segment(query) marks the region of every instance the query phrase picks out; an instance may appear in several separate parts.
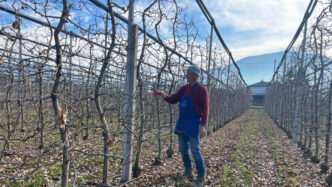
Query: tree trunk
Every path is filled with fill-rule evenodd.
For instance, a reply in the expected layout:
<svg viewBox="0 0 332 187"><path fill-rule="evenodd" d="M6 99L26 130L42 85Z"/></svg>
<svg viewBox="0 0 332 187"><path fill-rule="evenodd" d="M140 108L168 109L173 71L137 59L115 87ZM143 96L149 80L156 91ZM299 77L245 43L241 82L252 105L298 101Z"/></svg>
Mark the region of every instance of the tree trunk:
<svg viewBox="0 0 332 187"><path fill-rule="evenodd" d="M105 31L105 35L106 35L105 39L107 39L108 30L108 13L111 15L112 33L111 38L111 42L110 46L107 50L107 53L103 62L103 64L100 71L95 89L94 98L95 96L95 103L98 113L99 119L101 123L103 128L104 144L104 151L103 172L103 177L102 182L103 184L107 184L109 165L109 160L108 162L110 152L109 143L110 139L109 130L109 125L106 120L105 115L105 113L100 100L100 91L106 70L109 64L110 59L115 45L115 41L116 29L114 16L113 11L111 5L111 4L108 0L108 8L109 8L107 15ZM105 45L107 45L107 42L105 42Z"/></svg>
<svg viewBox="0 0 332 187"><path fill-rule="evenodd" d="M299 78L297 82L296 92L296 96L295 98L296 102L294 122L293 131L293 143L297 143L298 141L298 136L301 132L300 133L301 127L301 115L302 105L303 89L304 73L302 69L299 70Z"/></svg>
<svg viewBox="0 0 332 187"><path fill-rule="evenodd" d="M330 80L330 84L328 96L328 117L326 127L327 132L326 134L325 157L324 164L329 165L328 163L329 155L329 148L330 150L329 145L330 141L331 125L331 121L332 113L331 109L332 93L332 80Z"/></svg>
<svg viewBox="0 0 332 187"><path fill-rule="evenodd" d="M39 68L39 94L40 98L39 105L39 109L38 114L39 112L39 116L40 128L39 126L40 134L40 147L39 145L40 152L42 155L42 151L44 147L44 125L45 127L44 118L43 104L43 100L42 98L44 97L43 90L43 75L42 68L43 67Z"/></svg>
<svg viewBox="0 0 332 187"><path fill-rule="evenodd" d="M55 30L54 34L56 53L56 66L57 64L56 75L54 85L51 93L51 97L54 111L56 118L57 123L61 114L58 113L62 110L59 106L58 99L59 89L62 73L62 54L59 36L61 30L64 24L65 24L69 14L69 9L67 4L67 0L63 0L63 8L59 24ZM68 152L69 146L68 133L68 129L65 123L64 122L63 126L59 127L63 147L62 148L62 178L61 185L62 187L66 187L68 186L69 164L69 157Z"/></svg>

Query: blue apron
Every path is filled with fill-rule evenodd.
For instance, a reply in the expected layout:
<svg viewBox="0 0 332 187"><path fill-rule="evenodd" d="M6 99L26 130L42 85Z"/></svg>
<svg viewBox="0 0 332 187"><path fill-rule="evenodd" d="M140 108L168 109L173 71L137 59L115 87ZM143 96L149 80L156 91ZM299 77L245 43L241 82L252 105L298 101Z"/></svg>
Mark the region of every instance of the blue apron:
<svg viewBox="0 0 332 187"><path fill-rule="evenodd" d="M198 86L198 84L195 85L195 86L191 97L186 98L183 93L180 99L179 108L179 118L176 125L174 132L174 133L179 134L181 134L192 137L198 137L198 130L200 121L200 117L194 110L192 102L192 99L196 90Z"/></svg>

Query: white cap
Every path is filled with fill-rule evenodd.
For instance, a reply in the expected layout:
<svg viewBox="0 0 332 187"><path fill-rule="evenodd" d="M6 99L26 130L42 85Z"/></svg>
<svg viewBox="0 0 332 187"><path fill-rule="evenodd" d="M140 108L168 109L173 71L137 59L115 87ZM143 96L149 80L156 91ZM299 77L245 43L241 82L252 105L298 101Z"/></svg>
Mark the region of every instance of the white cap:
<svg viewBox="0 0 332 187"><path fill-rule="evenodd" d="M188 67L187 70L188 71L192 72L193 73L194 73L199 76L200 72L200 69L196 66L194 65L192 65Z"/></svg>

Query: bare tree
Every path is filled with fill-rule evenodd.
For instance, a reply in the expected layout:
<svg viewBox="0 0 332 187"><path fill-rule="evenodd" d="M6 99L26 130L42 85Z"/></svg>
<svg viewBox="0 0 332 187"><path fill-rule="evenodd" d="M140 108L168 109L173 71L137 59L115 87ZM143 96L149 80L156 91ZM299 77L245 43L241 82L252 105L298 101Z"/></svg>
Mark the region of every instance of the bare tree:
<svg viewBox="0 0 332 187"><path fill-rule="evenodd" d="M116 32L115 19L113 13L111 2L112 1L108 0L108 7L109 9L107 15L110 14L111 18L111 28L112 26L111 42L110 46L107 49L107 53L103 62L103 64L100 71L95 89L94 96L96 107L99 115L99 119L101 122L103 127L104 145L104 149L103 178L102 182L103 184L107 184L108 173L109 167L109 159L110 149L109 145L111 142L111 136L108 131L110 131L108 122L106 121L105 114L105 109L102 107L100 99L100 89L103 81L105 77L105 73L110 61L111 57L115 44L115 38ZM108 15L106 19L105 36L105 40L107 40L108 30ZM105 42L105 45L107 45L107 42Z"/></svg>

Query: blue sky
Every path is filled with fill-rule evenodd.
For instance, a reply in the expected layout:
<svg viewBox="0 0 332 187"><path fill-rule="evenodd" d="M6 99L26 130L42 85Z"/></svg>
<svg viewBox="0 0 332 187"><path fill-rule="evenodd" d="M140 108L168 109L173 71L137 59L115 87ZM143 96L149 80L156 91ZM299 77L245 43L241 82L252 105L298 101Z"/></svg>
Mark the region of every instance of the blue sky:
<svg viewBox="0 0 332 187"><path fill-rule="evenodd" d="M203 1L214 18L221 34L232 53L235 60L250 56L281 51L285 49L291 40L302 19L309 0L224 0L203 0ZM182 7L187 7L188 11L188 16L193 18L201 32L205 32L207 36L211 30L206 19L200 9L195 0L181 0L176 2ZM91 18L92 19L91 15L85 17L84 11L73 11L72 16L83 19L87 24ZM146 8L147 4L151 3L151 0L136 0L136 10ZM113 0L121 6L126 6L129 0ZM161 31L164 27L165 33L169 32L166 25L161 25ZM219 43L214 35L214 42ZM99 0L105 4L107 0ZM116 11L121 12L118 8ZM77 0L72 0L77 2Z"/></svg>
<svg viewBox="0 0 332 187"><path fill-rule="evenodd" d="M241 59L247 57L276 52L284 51L290 42L301 22L309 0L203 0L208 9L214 18L218 28L233 56L236 61ZM200 38L195 41L203 47L207 46L204 39L208 38L210 31L210 26L195 0L176 0L179 7L186 8L188 20L193 19L196 26L199 30L200 34ZM86 30L89 24L95 21L95 15L101 16L105 16L105 12L93 5L89 0L85 0L90 8L94 10L87 10L87 8L80 10L81 0L69 0L69 4L74 2L75 5L71 11L70 18L81 24ZM49 30L39 26L30 22L23 22L21 26L24 31L25 35L40 42L46 42ZM141 25L141 13L153 0L136 0L135 8L137 15L135 22ZM172 21L165 21L158 28L162 34L162 39L170 44L171 34L170 30ZM15 16L0 11L1 24L10 27L15 20ZM51 8L47 11L47 15L59 16L61 8L61 1L57 1ZM155 36L154 25L157 19L150 13L150 27L147 32ZM102 33L104 30L104 22L100 19L96 19L98 21L92 28L98 28ZM118 27L117 34L126 38L126 32L122 32L127 28L125 24ZM19 10L38 19L45 19L39 15L34 14L32 10ZM114 2L123 7L127 6L129 0L114 0ZM173 2L171 0L162 2L165 6L166 12L174 12L174 7L167 6L167 2ZM102 43L104 40L104 35L94 35L92 39ZM321 6L319 3L311 19L314 20L320 11ZM115 8L116 12L121 14L126 18L128 12ZM10 7L14 0L0 2L1 5L6 5ZM265 73L263 77L259 77L259 81L262 79L269 82L270 76ZM194 63L201 62L206 62L197 56L193 60ZM95 49L94 53L103 56L102 50ZM218 44L220 48L220 43L214 34L214 45ZM151 64L156 64L160 66L160 62L153 58ZM58 19L50 19L53 25L57 25ZM65 27L70 30L74 27L68 22ZM182 34L184 28L177 28L178 35ZM259 70L253 66L255 68L250 69L252 74ZM77 49L85 44L77 44L75 49ZM98 0L101 2L106 5L106 0ZM157 6L156 4L153 9L156 13ZM186 48L182 39L183 50ZM45 0L37 0L41 3ZM15 1L21 7L19 1ZM86 63L83 61L77 61L80 63ZM298 39L297 45L301 39ZM125 42L125 39L120 42ZM262 63L268 62L266 60ZM221 59L220 57L215 59Z"/></svg>
<svg viewBox="0 0 332 187"><path fill-rule="evenodd" d="M217 26L223 38L230 49L235 60L239 60L244 57L276 52L285 50L290 42L303 18L306 9L310 0L228 0L202 0L214 18ZM195 23L202 33L203 29L208 34L210 31L210 27L204 15L201 11L195 0L182 0L177 3L182 7L187 7L189 16L193 17ZM142 7L151 1L145 0L140 0L136 2L138 7ZM319 3L316 8L319 9ZM216 36L214 36L216 43Z"/></svg>

